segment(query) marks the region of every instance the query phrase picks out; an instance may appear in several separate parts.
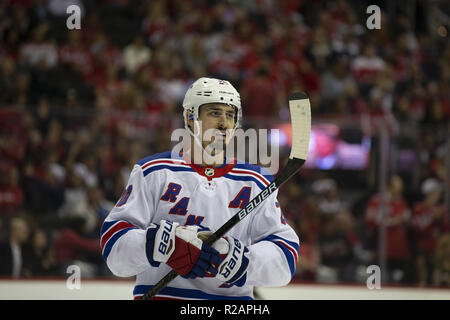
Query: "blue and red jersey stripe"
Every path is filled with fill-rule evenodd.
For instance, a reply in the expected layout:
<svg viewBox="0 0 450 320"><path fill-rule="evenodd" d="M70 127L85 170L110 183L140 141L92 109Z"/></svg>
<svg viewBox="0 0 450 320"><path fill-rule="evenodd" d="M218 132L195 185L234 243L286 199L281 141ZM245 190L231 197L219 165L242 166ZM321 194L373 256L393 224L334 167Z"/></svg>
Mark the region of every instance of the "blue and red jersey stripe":
<svg viewBox="0 0 450 320"><path fill-rule="evenodd" d="M299 252L299 246L296 242L290 241L278 236L274 235L270 235L260 241L269 241L275 244L281 249L285 256L288 263L292 278L295 274L297 264Z"/></svg>
<svg viewBox="0 0 450 320"><path fill-rule="evenodd" d="M114 221L105 221L102 226L100 234L100 242L102 253L103 259L106 261L111 250L116 241L123 235L127 232L132 229L138 229L134 225L126 221L122 220L116 220Z"/></svg>

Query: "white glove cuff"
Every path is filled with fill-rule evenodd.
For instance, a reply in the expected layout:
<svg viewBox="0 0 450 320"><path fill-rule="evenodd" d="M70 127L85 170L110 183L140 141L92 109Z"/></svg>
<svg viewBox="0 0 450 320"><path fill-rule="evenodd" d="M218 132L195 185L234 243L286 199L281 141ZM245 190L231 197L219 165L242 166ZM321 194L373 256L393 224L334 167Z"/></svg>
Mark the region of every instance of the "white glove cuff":
<svg viewBox="0 0 450 320"><path fill-rule="evenodd" d="M225 238L221 237L221 238L217 240L213 243L212 247L220 253L218 254L224 255L228 254L230 247L229 243ZM202 231L198 233L198 238L199 238L204 241L214 232L206 231Z"/></svg>

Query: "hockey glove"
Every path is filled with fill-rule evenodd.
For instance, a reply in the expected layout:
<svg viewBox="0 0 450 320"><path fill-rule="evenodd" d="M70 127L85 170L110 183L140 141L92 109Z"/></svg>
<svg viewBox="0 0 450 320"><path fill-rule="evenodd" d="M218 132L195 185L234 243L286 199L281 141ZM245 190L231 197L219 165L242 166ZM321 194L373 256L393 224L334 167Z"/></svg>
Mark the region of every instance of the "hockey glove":
<svg viewBox="0 0 450 320"><path fill-rule="evenodd" d="M223 282L241 287L245 284L247 276L247 270L249 262L247 255L249 251L242 242L234 238L226 236L217 240L212 246L215 249L219 252L221 257L223 260L218 266L218 273L215 277ZM206 231L204 232L199 232L199 238L206 239L211 233Z"/></svg>
<svg viewBox="0 0 450 320"><path fill-rule="evenodd" d="M198 226L179 226L179 223L162 220L160 225L154 224L147 229L147 236L146 247L147 259L152 266L158 267L160 262L165 263L182 276L188 278L204 277L208 274L217 274L217 269L214 265L219 264L222 260L216 250L205 244L197 236Z"/></svg>

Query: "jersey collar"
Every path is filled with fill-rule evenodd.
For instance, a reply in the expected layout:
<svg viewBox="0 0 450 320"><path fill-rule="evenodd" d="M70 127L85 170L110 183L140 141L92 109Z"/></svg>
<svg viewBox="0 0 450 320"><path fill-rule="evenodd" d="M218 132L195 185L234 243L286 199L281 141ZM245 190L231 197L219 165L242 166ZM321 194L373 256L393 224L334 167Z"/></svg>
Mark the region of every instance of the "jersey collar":
<svg viewBox="0 0 450 320"><path fill-rule="evenodd" d="M204 166L198 165L193 163L189 157L183 153L180 154L189 166L195 171L202 176L206 177L210 182L214 178L222 177L223 176L233 169L237 162L235 158L226 158L226 162L219 167L209 166Z"/></svg>

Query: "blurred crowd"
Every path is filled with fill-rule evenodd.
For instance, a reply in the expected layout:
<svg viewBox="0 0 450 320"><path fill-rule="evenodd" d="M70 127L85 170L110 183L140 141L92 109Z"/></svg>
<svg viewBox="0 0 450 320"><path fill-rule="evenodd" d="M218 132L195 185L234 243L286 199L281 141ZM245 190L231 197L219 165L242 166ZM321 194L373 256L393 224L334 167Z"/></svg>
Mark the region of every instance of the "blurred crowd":
<svg viewBox="0 0 450 320"><path fill-rule="evenodd" d="M373 137L373 153L377 152L377 137L382 127L387 129L394 146L408 148L415 156L414 172L405 170L400 158L391 172L386 195L381 196L378 182L349 187L345 182L359 177L353 172L334 174L309 169L283 188L279 200L289 222L298 232L301 242L296 279L318 282L364 282L367 277L366 266L378 263L380 252L378 237L380 222L385 222L388 282L421 285L450 285L450 244L448 203L443 200L448 193L448 147L450 108L450 46L447 36L428 29L425 2L416 3L417 18L414 24L401 5L394 6L394 15L382 11L381 30L367 30L366 25L368 1L280 1L86 0L70 1L82 9L81 30L67 30L66 0L8 0L0 2L0 275L21 277L66 275L67 265L78 264L84 276L110 276L101 258L98 236L102 222L121 194L133 164L142 157L167 150L172 130L182 126L181 102L188 87L197 77L206 76L227 79L240 91L243 104L244 126L261 120L288 119L287 94L295 90L309 92L314 117L330 119L352 118L361 127L364 134ZM386 216L380 217L380 207L385 208Z"/></svg>

